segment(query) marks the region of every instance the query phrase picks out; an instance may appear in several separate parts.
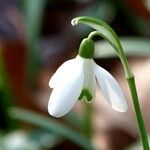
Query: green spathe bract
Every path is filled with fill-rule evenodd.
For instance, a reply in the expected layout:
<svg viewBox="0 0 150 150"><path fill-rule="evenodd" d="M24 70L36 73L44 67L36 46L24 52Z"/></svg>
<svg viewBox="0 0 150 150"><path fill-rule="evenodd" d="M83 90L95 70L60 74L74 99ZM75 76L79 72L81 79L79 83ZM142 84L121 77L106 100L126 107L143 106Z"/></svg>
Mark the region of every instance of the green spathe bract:
<svg viewBox="0 0 150 150"><path fill-rule="evenodd" d="M73 26L78 24L81 23L85 24L89 26L98 31L99 31L99 34L101 34L101 38L102 37L110 43L115 49L118 55L119 53L118 49L119 50L121 46L117 36L116 34L109 25L104 22L104 21L93 17L85 16L80 16L82 17L77 17L72 20L71 23Z"/></svg>
<svg viewBox="0 0 150 150"><path fill-rule="evenodd" d="M94 57L94 42L90 39L84 38L86 39L83 39L80 45L79 51L79 55L83 58L85 58L89 59Z"/></svg>
<svg viewBox="0 0 150 150"><path fill-rule="evenodd" d="M82 17L77 17L72 20L71 22L73 26L78 24L81 23L89 26L98 31L97 32L96 34L94 30L94 35L99 35L103 38L110 43L115 50L115 51L119 57L123 65L125 72L127 78L131 76L133 76L131 71L128 65L128 63L122 47L118 37L112 28L106 23L102 20L92 17L84 16L80 16ZM91 34L89 38L91 39Z"/></svg>

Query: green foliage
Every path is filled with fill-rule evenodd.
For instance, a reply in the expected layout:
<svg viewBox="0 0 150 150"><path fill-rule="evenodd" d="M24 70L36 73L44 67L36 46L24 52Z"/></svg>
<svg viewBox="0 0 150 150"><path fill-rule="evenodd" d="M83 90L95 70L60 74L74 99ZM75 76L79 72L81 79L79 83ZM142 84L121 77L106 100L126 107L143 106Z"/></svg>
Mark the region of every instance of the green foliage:
<svg viewBox="0 0 150 150"><path fill-rule="evenodd" d="M98 31L99 35L102 37L112 45L116 51L116 52L119 56L121 52L119 51L122 49L117 35L116 34L109 25L104 22L103 20L92 17L86 16L83 16L75 18L71 21L72 25L76 25L80 23L87 25Z"/></svg>
<svg viewBox="0 0 150 150"><path fill-rule="evenodd" d="M6 150L37 150L52 149L55 145L59 144L62 140L61 138L56 135L53 134L46 130L37 130L33 131L19 130L15 130L3 135L0 138L0 148Z"/></svg>
<svg viewBox="0 0 150 150"><path fill-rule="evenodd" d="M41 30L42 21L43 17L44 10L47 0L22 0L21 2L25 21L26 38L27 54L28 59L27 66L28 72L30 72L29 77L32 82L39 68L40 62L40 55L38 49L38 44L40 36Z"/></svg>
<svg viewBox="0 0 150 150"><path fill-rule="evenodd" d="M9 114L12 118L27 122L40 127L44 129L46 129L55 134L59 135L72 141L84 148L84 149L91 150L93 149L89 140L86 139L83 135L78 133L79 132L74 131L71 129L53 120L52 120L48 117L46 117L40 114L23 109L19 108L12 108L9 110Z"/></svg>
<svg viewBox="0 0 150 150"><path fill-rule="evenodd" d="M126 55L131 56L146 56L150 55L150 39L146 38L138 37L120 37L120 40L123 48L126 54ZM97 58L108 58L115 57L117 56L113 50L113 48L105 41L99 41L95 43L95 52L94 57Z"/></svg>

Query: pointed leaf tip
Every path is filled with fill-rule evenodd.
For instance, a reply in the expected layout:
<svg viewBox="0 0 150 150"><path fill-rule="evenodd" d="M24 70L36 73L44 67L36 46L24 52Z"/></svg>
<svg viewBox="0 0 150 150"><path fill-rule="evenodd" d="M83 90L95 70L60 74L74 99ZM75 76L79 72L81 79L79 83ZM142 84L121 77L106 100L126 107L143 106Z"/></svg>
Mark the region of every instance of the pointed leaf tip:
<svg viewBox="0 0 150 150"><path fill-rule="evenodd" d="M87 25L91 27L99 32L101 37L108 41L114 48L117 54L121 54L122 48L122 46L121 45L118 37L114 31L107 23L102 20L101 19L87 16L79 16L81 17L77 17L73 19L72 18L71 24L74 26L80 23Z"/></svg>
<svg viewBox="0 0 150 150"><path fill-rule="evenodd" d="M78 18L75 18L71 20L72 27L73 26L74 26L78 24Z"/></svg>

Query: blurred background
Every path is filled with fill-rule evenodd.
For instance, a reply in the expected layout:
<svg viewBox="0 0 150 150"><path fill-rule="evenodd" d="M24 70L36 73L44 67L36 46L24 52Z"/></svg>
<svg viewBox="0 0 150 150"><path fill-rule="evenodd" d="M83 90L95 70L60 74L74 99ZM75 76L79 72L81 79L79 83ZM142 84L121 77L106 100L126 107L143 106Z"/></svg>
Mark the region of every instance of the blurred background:
<svg viewBox="0 0 150 150"><path fill-rule="evenodd" d="M150 112L150 91L150 22L150 0L62 0L0 0L0 150L47 150L52 149L57 150L64 149L75 150L79 149L114 150L136 150L141 149L139 140L139 136L129 92L122 67L112 48L104 41L98 37L95 37L95 51L97 54L95 60L97 63L112 73L120 84L124 91L128 103L129 109L127 113L120 113L116 112L106 103L104 98L99 89L97 90L96 99L89 105L82 101L77 103L74 109L67 115L60 119L55 119L48 114L47 106L51 90L48 85L50 77L63 62L76 56L78 52L78 48L82 39L88 35L93 30L86 26L80 25L76 27L72 27L70 23L74 17L83 15L96 17L105 20L116 32L120 38L124 49L128 57L129 62L135 75L141 106L146 126L148 132L150 132L150 120L149 116ZM86 115L90 115L91 121L87 121ZM93 136L89 139L89 132ZM91 110L89 114L87 110Z"/></svg>

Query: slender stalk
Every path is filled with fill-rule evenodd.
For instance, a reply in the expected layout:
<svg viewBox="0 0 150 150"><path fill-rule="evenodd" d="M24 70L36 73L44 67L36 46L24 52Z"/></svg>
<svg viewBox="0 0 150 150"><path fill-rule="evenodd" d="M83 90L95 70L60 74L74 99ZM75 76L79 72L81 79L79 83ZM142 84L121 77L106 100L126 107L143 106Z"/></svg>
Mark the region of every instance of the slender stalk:
<svg viewBox="0 0 150 150"><path fill-rule="evenodd" d="M132 100L136 116L136 118L138 125L140 133L140 135L142 142L143 146L143 150L149 150L149 145L147 136L146 131L144 124L144 121L143 120L141 111L140 106L138 99L137 91L136 88L134 76L127 78L128 83L130 90L132 98Z"/></svg>
<svg viewBox="0 0 150 150"><path fill-rule="evenodd" d="M118 55L120 59L124 69L126 78L128 82L129 87L132 98L132 101L135 113L138 126L143 147L143 150L149 150L149 145L145 127L144 122L141 111L139 102L136 88L134 76L129 66L127 59L120 42L118 42L119 44L119 51ZM97 32L99 31L94 31L89 34L88 38L91 39L95 36L97 35L101 36L101 33Z"/></svg>
<svg viewBox="0 0 150 150"><path fill-rule="evenodd" d="M93 37L98 35L101 36L100 32L96 31L91 32L88 36L88 39L91 39L91 41Z"/></svg>
<svg viewBox="0 0 150 150"><path fill-rule="evenodd" d="M144 122L142 115L140 106L138 98L138 94L137 93L135 81L134 76L130 68L126 57L122 47L120 43L120 54L119 56L125 71L126 78L128 82L129 87L132 99L132 101L135 113L138 126L141 140L142 141L143 149L144 150L149 150L149 146L147 134L145 127Z"/></svg>
<svg viewBox="0 0 150 150"><path fill-rule="evenodd" d="M120 50L119 57L122 63L125 73L126 78L128 82L129 87L132 99L132 101L135 113L138 126L141 140L142 141L143 149L144 150L149 150L149 145L148 141L147 134L145 127L144 122L142 115L140 106L138 98L138 96L136 88L134 76L130 68L126 57L122 47L120 43Z"/></svg>
<svg viewBox="0 0 150 150"><path fill-rule="evenodd" d="M147 136L141 111L139 103L138 98L136 87L133 74L131 70L130 69L127 59L117 35L111 27L106 23L100 19L95 18L86 16L80 16L82 17L77 17L72 20L72 25L76 25L80 23L87 25L93 28L98 31L91 32L88 37L90 39L94 38L93 37L93 36L98 35L100 36L110 43L111 45L115 50L120 59L124 69L126 78L127 78L131 94L134 108L135 113L137 120L138 125L140 133L141 141L142 139L143 149L145 150L149 150L149 146Z"/></svg>

